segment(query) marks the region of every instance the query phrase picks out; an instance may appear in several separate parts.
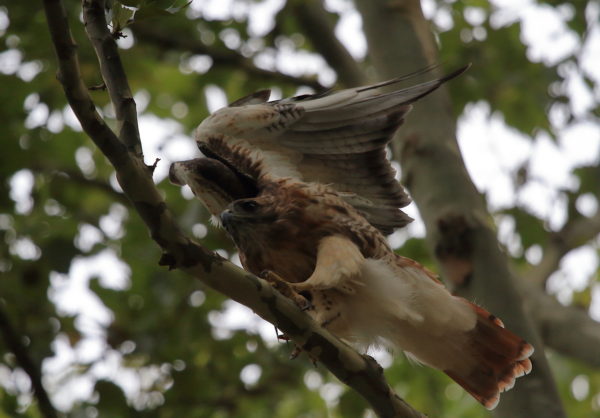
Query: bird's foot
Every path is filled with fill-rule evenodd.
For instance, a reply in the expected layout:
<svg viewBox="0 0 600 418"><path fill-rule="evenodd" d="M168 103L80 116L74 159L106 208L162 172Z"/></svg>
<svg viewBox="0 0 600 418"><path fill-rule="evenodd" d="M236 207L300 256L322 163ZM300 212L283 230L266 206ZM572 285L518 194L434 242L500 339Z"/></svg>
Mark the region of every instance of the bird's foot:
<svg viewBox="0 0 600 418"><path fill-rule="evenodd" d="M299 357L300 354L304 351L302 347L300 345L294 344L294 347L290 354L289 360L294 360ZM277 340L286 342L286 343L291 341L291 338L285 334L281 334L277 332ZM315 367L317 366L317 359L307 353L309 357L309 358Z"/></svg>
<svg viewBox="0 0 600 418"><path fill-rule="evenodd" d="M297 358L301 353L306 352L307 355L312 363L314 367L317 367L317 363L318 359L310 354L310 353L306 351L301 347L297 344L292 351L290 355L290 360L293 360Z"/></svg>
<svg viewBox="0 0 600 418"><path fill-rule="evenodd" d="M294 348L290 354L290 355L289 359L292 360L296 359L302 352L303 351L301 347L297 345L295 345Z"/></svg>
<svg viewBox="0 0 600 418"><path fill-rule="evenodd" d="M275 273L269 270L264 270L260 276L267 281L278 291L283 295L292 300L302 311L311 310L313 306L310 300L300 294L294 289L293 284L286 281L281 277Z"/></svg>
<svg viewBox="0 0 600 418"><path fill-rule="evenodd" d="M290 354L289 360L294 360L299 357L300 354L305 351L300 345L294 344L294 347ZM290 342L291 338L287 335L283 333L280 334L276 328L276 335L278 341ZM309 353L307 352L309 358L315 367L317 366L317 359Z"/></svg>

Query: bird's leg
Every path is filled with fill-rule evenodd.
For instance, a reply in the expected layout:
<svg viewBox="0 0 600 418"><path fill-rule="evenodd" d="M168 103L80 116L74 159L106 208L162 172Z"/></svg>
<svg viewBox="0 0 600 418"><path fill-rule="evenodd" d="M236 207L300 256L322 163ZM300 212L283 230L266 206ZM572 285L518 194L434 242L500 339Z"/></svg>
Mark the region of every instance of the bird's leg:
<svg viewBox="0 0 600 418"><path fill-rule="evenodd" d="M290 361L296 359L302 352L306 352L300 346L296 345L294 349L290 355ZM306 351L307 354L309 359L312 363L314 367L317 367L318 363L318 359L310 354L310 353Z"/></svg>
<svg viewBox="0 0 600 418"><path fill-rule="evenodd" d="M295 345L294 348L290 354L289 360L295 360L302 352L303 351L301 347L297 345Z"/></svg>
<svg viewBox="0 0 600 418"><path fill-rule="evenodd" d="M304 311L312 309L312 305L310 301L306 298L300 294L292 287L290 283L286 281L281 277L272 271L268 270L264 270L260 276L267 281L278 291L283 295L288 298L292 300L300 309Z"/></svg>
<svg viewBox="0 0 600 418"><path fill-rule="evenodd" d="M326 319L320 323L321 327L325 328L332 323L332 322L341 317L341 313L339 311L338 313L327 319Z"/></svg>
<svg viewBox="0 0 600 418"><path fill-rule="evenodd" d="M313 309L312 302L294 290L291 284L275 273L265 269L260 276L271 284L279 292L290 299L303 311ZM298 345L295 345L290 355L290 360L294 360L304 351L302 347ZM290 339L286 334L277 334L277 339L285 341L289 341ZM308 355L315 368L317 365L317 360L309 354Z"/></svg>
<svg viewBox="0 0 600 418"><path fill-rule="evenodd" d="M296 292L301 291L310 291L330 289L334 288L342 293L351 294L355 294L357 286L361 286L362 282L356 279L360 276L361 269L365 260L359 248L349 238L338 235L332 235L321 239L319 243L315 268L312 274L304 282L290 284Z"/></svg>

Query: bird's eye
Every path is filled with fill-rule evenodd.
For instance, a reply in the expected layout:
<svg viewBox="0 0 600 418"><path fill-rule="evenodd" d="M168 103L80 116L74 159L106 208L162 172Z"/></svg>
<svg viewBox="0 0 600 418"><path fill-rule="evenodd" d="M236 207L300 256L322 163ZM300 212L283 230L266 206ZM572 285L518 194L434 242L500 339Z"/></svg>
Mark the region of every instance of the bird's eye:
<svg viewBox="0 0 600 418"><path fill-rule="evenodd" d="M256 201L252 200L244 200L237 202L237 206L243 211L249 213L255 212L259 207L259 205Z"/></svg>

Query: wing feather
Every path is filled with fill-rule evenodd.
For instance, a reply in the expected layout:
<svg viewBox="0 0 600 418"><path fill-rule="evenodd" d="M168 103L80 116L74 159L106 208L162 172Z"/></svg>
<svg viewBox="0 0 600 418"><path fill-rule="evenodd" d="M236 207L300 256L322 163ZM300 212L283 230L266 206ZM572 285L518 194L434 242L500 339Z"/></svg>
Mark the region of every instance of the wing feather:
<svg viewBox="0 0 600 418"><path fill-rule="evenodd" d="M411 75L363 87L322 94L304 96L265 103L267 92L262 91L234 102L232 106L220 109L200 124L196 133L196 140L205 148L209 148L223 159L258 180L291 177L303 181L324 183L345 194L347 201L364 213L371 223L386 233L406 224L411 219L399 210L410 202L408 195L395 179L395 171L386 157L385 148L411 108L412 103L434 90L444 82L464 72L466 67L444 77L387 92L382 92L381 87L393 87L415 75Z"/></svg>

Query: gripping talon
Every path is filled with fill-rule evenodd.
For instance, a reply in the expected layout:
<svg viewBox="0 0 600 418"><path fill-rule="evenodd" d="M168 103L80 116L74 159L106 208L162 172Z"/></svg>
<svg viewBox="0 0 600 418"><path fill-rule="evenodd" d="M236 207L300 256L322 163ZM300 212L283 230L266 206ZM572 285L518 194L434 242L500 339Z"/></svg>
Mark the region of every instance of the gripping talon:
<svg viewBox="0 0 600 418"><path fill-rule="evenodd" d="M296 359L302 352L302 350L299 346L295 346L293 350L290 354L290 355L289 359L292 360Z"/></svg>
<svg viewBox="0 0 600 418"><path fill-rule="evenodd" d="M339 318L342 315L338 312L337 314L325 320L320 324L321 326L321 327L325 328L329 325L335 320Z"/></svg>
<svg viewBox="0 0 600 418"><path fill-rule="evenodd" d="M313 310L314 308L314 306L310 300L306 298L304 298L305 300L305 305L299 308L304 312L306 311ZM302 297L304 296L300 295L298 295Z"/></svg>
<svg viewBox="0 0 600 418"><path fill-rule="evenodd" d="M313 307L311 302L306 298L298 293L293 287L291 283L289 283L275 273L269 270L265 270L259 275L267 281L278 291L283 295L291 300L303 311L309 310Z"/></svg>
<svg viewBox="0 0 600 418"><path fill-rule="evenodd" d="M293 360L297 358L304 351L300 346L296 345L290 355L290 360ZM318 360L309 353L307 351L307 354L314 367L318 366L317 362Z"/></svg>

